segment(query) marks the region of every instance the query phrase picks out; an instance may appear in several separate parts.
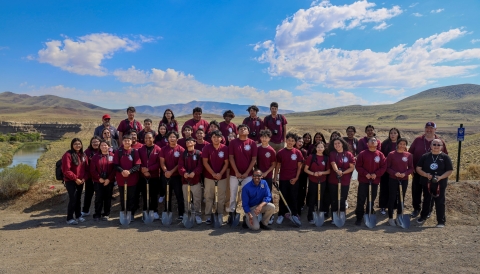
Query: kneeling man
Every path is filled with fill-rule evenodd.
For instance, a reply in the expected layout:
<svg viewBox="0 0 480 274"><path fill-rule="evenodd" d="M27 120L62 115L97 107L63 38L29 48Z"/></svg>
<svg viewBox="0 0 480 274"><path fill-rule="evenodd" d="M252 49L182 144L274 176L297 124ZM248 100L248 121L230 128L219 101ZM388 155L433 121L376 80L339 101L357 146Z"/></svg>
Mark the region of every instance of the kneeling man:
<svg viewBox="0 0 480 274"><path fill-rule="evenodd" d="M257 230L261 228L269 231L268 223L275 210L275 206L272 202L272 197L271 192L266 181L262 179L262 171L257 169L253 172L253 179L242 188L242 204L245 214L243 227L245 225L253 230ZM257 217L259 214L263 215L260 224Z"/></svg>

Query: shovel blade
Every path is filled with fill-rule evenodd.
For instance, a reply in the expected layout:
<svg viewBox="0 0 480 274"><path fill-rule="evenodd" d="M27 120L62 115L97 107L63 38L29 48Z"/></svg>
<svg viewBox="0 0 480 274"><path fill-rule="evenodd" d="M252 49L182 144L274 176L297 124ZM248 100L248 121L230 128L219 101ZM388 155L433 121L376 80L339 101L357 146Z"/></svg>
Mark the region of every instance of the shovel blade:
<svg viewBox="0 0 480 274"><path fill-rule="evenodd" d="M154 219L154 212L150 210L146 211L143 211L142 218L145 224L148 224L153 223Z"/></svg>
<svg viewBox="0 0 480 274"><path fill-rule="evenodd" d="M336 226L339 227L339 228L344 226L346 218L345 213L346 212L339 212L341 213L335 212L331 215L333 215L333 221Z"/></svg>
<svg viewBox="0 0 480 274"><path fill-rule="evenodd" d="M172 222L172 212L163 212L162 215L162 224L165 225L170 225Z"/></svg>
<svg viewBox="0 0 480 274"><path fill-rule="evenodd" d="M190 214L185 213L183 216L183 218L182 222L186 228L192 228L194 225L194 221L193 216L194 215Z"/></svg>
<svg viewBox="0 0 480 274"><path fill-rule="evenodd" d="M129 211L128 210L126 214L124 213L126 212L122 211L120 213L120 223L124 226L128 226L131 221L131 212Z"/></svg>
<svg viewBox="0 0 480 274"><path fill-rule="evenodd" d="M297 216L293 215L290 214L289 218L292 223L296 226L299 227L301 226L301 222L300 220Z"/></svg>
<svg viewBox="0 0 480 274"><path fill-rule="evenodd" d="M369 228L373 228L375 227L377 223L376 219L376 215L374 214L366 214L364 215L364 219L365 225Z"/></svg>
<svg viewBox="0 0 480 274"><path fill-rule="evenodd" d="M313 212L313 219L316 226L318 227L322 226L325 220L324 213L322 212Z"/></svg>
<svg viewBox="0 0 480 274"><path fill-rule="evenodd" d="M222 218L220 217L222 214L215 213L213 214L212 212L211 220L212 218L212 223L214 227L214 228L218 228L222 226L221 225L223 221L223 215Z"/></svg>
<svg viewBox="0 0 480 274"><path fill-rule="evenodd" d="M240 219L240 214L238 213L237 212L234 216L234 217L231 223L231 227L235 227L239 225Z"/></svg>
<svg viewBox="0 0 480 274"><path fill-rule="evenodd" d="M408 229L410 226L410 218L409 216L405 214L400 214L402 215L397 216L397 224L401 227L405 229Z"/></svg>

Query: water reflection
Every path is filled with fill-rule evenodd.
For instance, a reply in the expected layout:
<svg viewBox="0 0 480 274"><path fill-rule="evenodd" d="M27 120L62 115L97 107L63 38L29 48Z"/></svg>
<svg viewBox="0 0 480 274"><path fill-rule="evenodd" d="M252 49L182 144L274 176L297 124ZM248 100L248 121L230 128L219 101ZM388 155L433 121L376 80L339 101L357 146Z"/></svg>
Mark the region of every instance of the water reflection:
<svg viewBox="0 0 480 274"><path fill-rule="evenodd" d="M12 163L6 167L12 167L19 164L26 164L32 167L36 169L37 161L42 154L46 151L45 145L43 144L26 144L15 153L13 159Z"/></svg>

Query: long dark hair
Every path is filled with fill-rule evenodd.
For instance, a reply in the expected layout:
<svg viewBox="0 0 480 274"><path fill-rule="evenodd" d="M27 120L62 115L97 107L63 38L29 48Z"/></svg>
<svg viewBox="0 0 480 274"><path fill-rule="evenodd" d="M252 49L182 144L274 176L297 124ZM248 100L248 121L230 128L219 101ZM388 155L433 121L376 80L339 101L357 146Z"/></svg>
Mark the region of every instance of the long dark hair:
<svg viewBox="0 0 480 274"><path fill-rule="evenodd" d="M88 148L89 149L93 151L94 150L95 150L92 145L92 141L94 140L98 140L100 143L102 140L103 139L98 136L93 136L90 140L90 142ZM100 150L100 148L97 149Z"/></svg>
<svg viewBox="0 0 480 274"><path fill-rule="evenodd" d="M308 151L308 147L309 148L312 143L313 145L313 140L311 134L309 133L305 133L303 136L304 143L303 148L307 149ZM310 137L310 142L308 143L305 142L305 138L306 136Z"/></svg>
<svg viewBox="0 0 480 274"><path fill-rule="evenodd" d="M340 132L336 131L333 131L330 136L330 142L331 142L333 137L332 137L334 134L338 136L338 137L342 137L341 136Z"/></svg>
<svg viewBox="0 0 480 274"><path fill-rule="evenodd" d="M323 141L321 141L316 143L315 143L313 148L312 151L312 155L315 155L317 154L317 147L319 144L323 144L325 149L324 150L322 154L325 156L328 156L328 152L329 150L326 145ZM312 156L314 157L316 156Z"/></svg>
<svg viewBox="0 0 480 274"><path fill-rule="evenodd" d="M349 151L348 144L343 138L339 137L337 137L330 141L328 148L328 151L331 152L336 151L336 149L334 147L334 142L337 140L341 142L342 143L343 151L345 152Z"/></svg>
<svg viewBox="0 0 480 274"><path fill-rule="evenodd" d="M397 142L401 137L400 130L394 127L390 129L388 134L388 138L383 141L381 145L382 146L382 152L384 149L383 150L384 146L385 148L391 144L397 145L396 144L398 143L391 141L390 136L390 132L393 130L397 132L398 133Z"/></svg>
<svg viewBox="0 0 480 274"><path fill-rule="evenodd" d="M80 138L73 138L71 142L70 151L69 151L71 155L72 161L74 165L78 166L80 162L79 156L77 154L74 148L74 143L78 141L79 142L82 144L82 148L79 151L81 157L84 157L83 144Z"/></svg>
<svg viewBox="0 0 480 274"><path fill-rule="evenodd" d="M171 122L175 123L176 125L177 123L177 122L174 115L173 111L170 109L166 109L164 112L163 119L162 117L161 123L164 123L166 125L168 124L168 120L165 115L167 111L170 111L172 113Z"/></svg>
<svg viewBox="0 0 480 274"><path fill-rule="evenodd" d="M320 136L323 142L326 143L327 143L325 138L323 134L321 132L317 132L316 134L315 132L314 138L313 136L312 142L316 142L315 139L317 136Z"/></svg>

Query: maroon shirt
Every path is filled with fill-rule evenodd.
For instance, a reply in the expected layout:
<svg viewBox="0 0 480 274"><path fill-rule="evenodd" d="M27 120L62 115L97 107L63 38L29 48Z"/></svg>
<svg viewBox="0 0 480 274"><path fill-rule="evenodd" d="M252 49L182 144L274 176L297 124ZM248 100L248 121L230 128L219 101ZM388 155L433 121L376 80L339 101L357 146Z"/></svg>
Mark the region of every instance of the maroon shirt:
<svg viewBox="0 0 480 274"><path fill-rule="evenodd" d="M99 182L102 173L106 173L108 177L107 179L112 183L114 182L116 172L114 168L114 153L110 152L107 154L96 154L92 159L90 163L90 173L93 181L95 182Z"/></svg>
<svg viewBox="0 0 480 274"><path fill-rule="evenodd" d="M141 148L142 146L143 148L143 144L142 144L137 141L135 144L132 143L131 147L137 150ZM120 147L120 148L124 148L123 143Z"/></svg>
<svg viewBox="0 0 480 274"><path fill-rule="evenodd" d="M62 172L64 176L64 181L74 181L78 179L85 180L89 178L88 171L88 158L80 153L77 153L79 161L79 165L74 165L71 155L68 150L62 157Z"/></svg>
<svg viewBox="0 0 480 274"><path fill-rule="evenodd" d="M153 134L153 139L157 135L155 131L153 130L149 130L151 131L146 132L145 129L144 129L139 132L138 131L137 138L138 140L136 141L142 144L145 144L145 137L146 133L148 133L149 132Z"/></svg>
<svg viewBox="0 0 480 274"><path fill-rule="evenodd" d="M146 167L152 178L158 178L160 173L160 158L161 148L158 146L154 144L152 150L148 156L147 146L145 145L141 148L138 151L141 161L141 168ZM143 174L142 172L142 176L143 178Z"/></svg>
<svg viewBox="0 0 480 274"><path fill-rule="evenodd" d="M315 172L321 171L321 172L325 171L330 170L330 164L324 160L327 160L325 156L321 155L316 155L316 162L312 162L313 155L309 155L305 163L305 165L309 167L308 170ZM321 175L323 176L317 177L309 174L309 178L310 182L314 183L325 182L326 180L326 175Z"/></svg>
<svg viewBox="0 0 480 274"><path fill-rule="evenodd" d="M280 171L279 180L288 180L296 178L298 169L298 163L302 163L304 159L301 151L295 148L290 149L284 148L279 150L276 156L277 163L281 163Z"/></svg>
<svg viewBox="0 0 480 274"><path fill-rule="evenodd" d="M221 130L223 137L224 135L224 139L228 139L229 134L233 132L236 136L238 134L236 125L235 124L231 122L228 124L224 121L222 122L220 122L220 132Z"/></svg>
<svg viewBox="0 0 480 274"><path fill-rule="evenodd" d="M350 164L351 164L355 165L356 161L355 162L355 158L351 152L347 151L346 151L339 153L335 151L329 153L329 161L330 163L335 162L338 168L344 171L350 168ZM344 186L349 186L352 175L352 171L351 173L345 174L341 177L341 185ZM333 173L329 176L328 177L328 183L331 184L338 184L338 179L335 174L333 169L332 167L332 171Z"/></svg>
<svg viewBox="0 0 480 274"><path fill-rule="evenodd" d="M166 137L164 137L157 135L155 138L155 144L161 148L162 148L168 145L168 141Z"/></svg>
<svg viewBox="0 0 480 274"><path fill-rule="evenodd" d="M430 152L431 148L431 142L434 140L429 141L425 139L425 135L423 135L416 138L411 145L408 151L410 153L413 155L413 162L414 166L417 166L417 164L423 154ZM444 141L442 140L443 145L442 150L445 154L448 154L446 145ZM439 138L436 134L434 138L435 139L439 139Z"/></svg>
<svg viewBox="0 0 480 274"><path fill-rule="evenodd" d="M257 150L257 164L258 168L262 171L262 173L266 171L271 167L272 163L276 162L276 151L270 146L269 146L265 148L261 146L259 146ZM272 178L273 174L273 170L267 174L267 178Z"/></svg>
<svg viewBox="0 0 480 274"><path fill-rule="evenodd" d="M272 131L272 136L270 141L276 144L279 144L285 141L283 134L283 125L287 125L287 121L284 115L277 114L275 119L271 116L273 115L269 115L264 118L264 123L266 128L270 129L271 133ZM275 130L277 130L277 134L273 134Z"/></svg>
<svg viewBox="0 0 480 274"><path fill-rule="evenodd" d="M126 150L123 148L121 148L115 152L114 159L114 164L120 166L124 170L128 170L132 169L136 165L140 165L141 162L138 151L132 148ZM137 184L139 179L139 172L132 173L126 178L122 176L121 172L117 171L116 174L116 179L118 186L124 186L125 179L129 186L133 186ZM131 157L131 150L134 150L133 155L133 160Z"/></svg>
<svg viewBox="0 0 480 274"><path fill-rule="evenodd" d="M187 180L184 178L184 174L194 172L195 174L193 178L189 178L191 185L195 185L199 183L201 174L203 170L202 155L200 151L198 156L194 154L196 150L191 151L187 151L187 157L185 157L185 151L181 156L178 163L178 171L182 178L182 184L188 184Z"/></svg>
<svg viewBox="0 0 480 274"><path fill-rule="evenodd" d="M248 138L245 140L241 140L238 138L231 141L229 146L229 156L233 155L236 167L238 171L242 174L246 172L251 162L253 157L257 157L258 148L256 142ZM230 176L237 176L237 175L232 167L230 167ZM248 176L253 176L253 167L248 174Z"/></svg>
<svg viewBox="0 0 480 274"><path fill-rule="evenodd" d="M160 158L164 158L165 160L165 165L167 169L167 171L169 171L175 168L178 164L179 158L182 157L183 153L185 149L177 144L174 148L167 146L161 149L160 156ZM179 176L178 169L171 175L174 176Z"/></svg>
<svg viewBox="0 0 480 274"><path fill-rule="evenodd" d="M413 173L414 169L413 160L413 156L411 153L407 152L400 153L395 151L393 151L388 154L387 159L387 171L390 176L388 177L395 179L400 179L394 175L398 172L401 173L405 173L405 177L400 180L408 180L408 176Z"/></svg>
<svg viewBox="0 0 480 274"><path fill-rule="evenodd" d="M167 133L173 131L178 132L178 123L171 122L169 123L163 123L162 120L159 123L159 127L161 124L165 124L166 126Z"/></svg>
<svg viewBox="0 0 480 274"><path fill-rule="evenodd" d="M357 149L358 139L355 138L351 139L347 137L343 137L343 139L347 142L349 149L350 152L356 156L357 154Z"/></svg>
<svg viewBox="0 0 480 274"><path fill-rule="evenodd" d="M379 184L381 177L385 172L387 167L386 163L386 159L382 152L378 150L372 151L364 150L357 156L356 165L356 169L358 173L358 179L359 183L364 183L368 184L370 180L366 178L366 174L372 174L372 173L376 174L376 178L372 182L372 184Z"/></svg>
<svg viewBox="0 0 480 274"><path fill-rule="evenodd" d="M202 129L205 131L207 131L209 127L209 123L205 120L201 119L199 121L195 121L193 118L187 121L186 121L182 127L182 136L185 137L183 133L185 126L190 125L193 129L192 136L195 136L197 129L201 128Z"/></svg>
<svg viewBox="0 0 480 274"><path fill-rule="evenodd" d="M202 155L202 159L208 159L208 163L212 169L215 173L219 173L222 169L225 163L225 160L228 160L229 154L229 150L227 146L220 144L217 150L212 144L208 144L203 148ZM215 180L211 174L204 168L204 177L212 180ZM226 172L224 172L221 179L226 179Z"/></svg>
<svg viewBox="0 0 480 274"><path fill-rule="evenodd" d="M370 139L366 136L358 140L357 151L356 149L357 156L361 151L368 150L368 139ZM381 151L381 142L376 136L377 140L377 150Z"/></svg>
<svg viewBox="0 0 480 274"><path fill-rule="evenodd" d="M211 133L207 133L204 139L206 141L209 143L213 143L212 140L212 135ZM220 142L222 144L226 145L226 140L228 136L223 136Z"/></svg>
<svg viewBox="0 0 480 274"><path fill-rule="evenodd" d="M197 151L198 150L202 151L205 146L209 144L210 144L210 143L204 140L203 144L196 143L194 147Z"/></svg>
<svg viewBox="0 0 480 274"><path fill-rule="evenodd" d="M395 151L396 151L396 142L393 142L389 139L388 139L383 142L382 143L381 147L381 151L384 155L386 157L388 156L390 152Z"/></svg>
<svg viewBox="0 0 480 274"><path fill-rule="evenodd" d="M178 139L177 144L181 146L182 148L187 149L186 146L186 139L185 137L183 138Z"/></svg>
<svg viewBox="0 0 480 274"><path fill-rule="evenodd" d="M124 135L128 134L131 129L136 129L137 132L140 132L143 128L140 122L135 120L135 119L132 121L127 120L122 120L117 128L118 132L122 132L123 136Z"/></svg>
<svg viewBox="0 0 480 274"><path fill-rule="evenodd" d="M91 178L90 170L89 166L90 162L93 158L95 155L100 153L100 151L99 149L95 150L90 148L88 148L84 151L85 157L86 155L88 162L87 160L86 175L85 173L86 177L84 179L86 180Z"/></svg>
<svg viewBox="0 0 480 274"><path fill-rule="evenodd" d="M243 120L243 124L247 125L249 128L249 138L253 140L258 143L260 143L260 134L259 134L261 130L265 129L265 125L264 123L259 117L255 118L248 117ZM255 136L251 135L255 132Z"/></svg>

